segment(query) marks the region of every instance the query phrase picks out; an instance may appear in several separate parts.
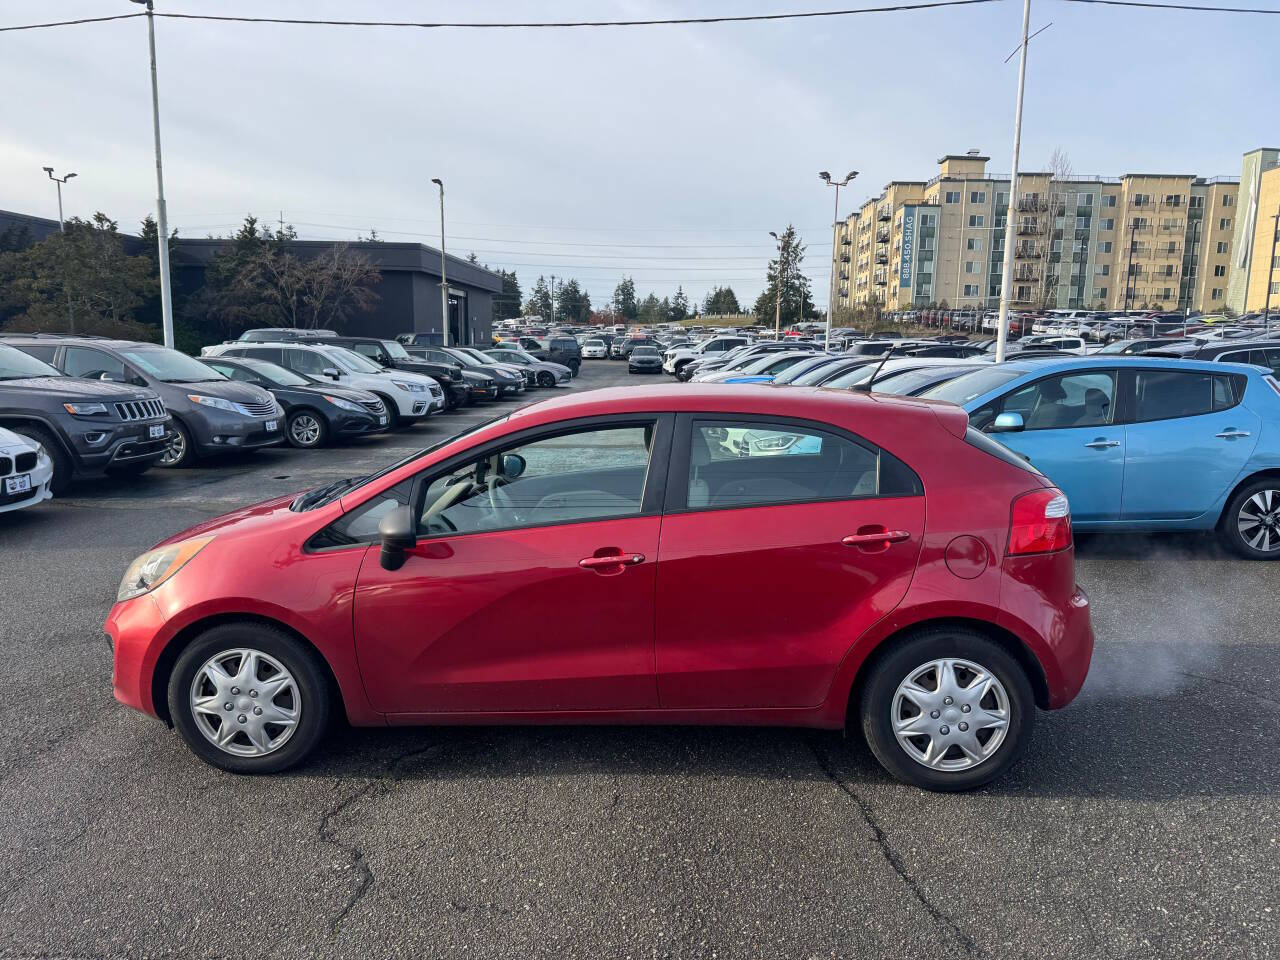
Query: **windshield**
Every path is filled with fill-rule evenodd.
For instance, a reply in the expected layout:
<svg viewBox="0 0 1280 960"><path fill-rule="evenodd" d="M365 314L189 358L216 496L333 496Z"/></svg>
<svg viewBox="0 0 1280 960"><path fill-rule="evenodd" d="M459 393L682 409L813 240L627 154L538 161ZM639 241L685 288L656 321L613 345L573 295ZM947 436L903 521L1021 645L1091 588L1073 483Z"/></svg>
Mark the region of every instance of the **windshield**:
<svg viewBox="0 0 1280 960"><path fill-rule="evenodd" d="M456 348L445 348L448 353L457 360L463 367L479 367L494 362L491 358L483 363L464 351Z"/></svg>
<svg viewBox="0 0 1280 960"><path fill-rule="evenodd" d="M875 392L908 396L912 395L930 385L955 378L968 371L982 368L956 366L952 367L929 367L890 375L876 382L873 388Z"/></svg>
<svg viewBox="0 0 1280 960"><path fill-rule="evenodd" d="M796 364L775 377L774 384L798 383L801 377L838 361L828 356L812 358Z"/></svg>
<svg viewBox="0 0 1280 960"><path fill-rule="evenodd" d="M393 340L384 340L380 342L383 348L391 358L401 360L407 360L412 359L404 346L397 341Z"/></svg>
<svg viewBox="0 0 1280 960"><path fill-rule="evenodd" d="M324 353L349 372L362 373L383 373L383 368L356 352L340 347L331 346L322 348Z"/></svg>
<svg viewBox="0 0 1280 960"><path fill-rule="evenodd" d="M149 346L123 349L121 353L130 363L163 382L202 382L227 380L224 376L205 364L173 349L157 346Z"/></svg>
<svg viewBox="0 0 1280 960"><path fill-rule="evenodd" d="M823 386L837 388L847 388L867 382L875 375L879 367L879 363L870 363L851 370L824 383Z"/></svg>
<svg viewBox="0 0 1280 960"><path fill-rule="evenodd" d="M12 347L0 343L0 380L17 379L31 377L62 376L61 371Z"/></svg>
<svg viewBox="0 0 1280 960"><path fill-rule="evenodd" d="M249 358L237 358L239 364L251 370L260 376L278 386L309 386L312 382L290 370L276 364L266 361Z"/></svg>
<svg viewBox="0 0 1280 960"><path fill-rule="evenodd" d="M809 386L821 384L826 378L833 376L839 370L855 369L863 364L855 362L851 363L847 360L838 360L832 363L822 365L796 378L792 383L798 386Z"/></svg>
<svg viewBox="0 0 1280 960"><path fill-rule="evenodd" d="M583 346L600 347L604 347L604 342L599 339L590 339L585 341L584 342Z"/></svg>
<svg viewBox="0 0 1280 960"><path fill-rule="evenodd" d="M1012 369L1006 366L999 366L989 369L976 370L925 391L921 396L925 398L942 400L963 405L1024 375L1026 371L1022 369Z"/></svg>

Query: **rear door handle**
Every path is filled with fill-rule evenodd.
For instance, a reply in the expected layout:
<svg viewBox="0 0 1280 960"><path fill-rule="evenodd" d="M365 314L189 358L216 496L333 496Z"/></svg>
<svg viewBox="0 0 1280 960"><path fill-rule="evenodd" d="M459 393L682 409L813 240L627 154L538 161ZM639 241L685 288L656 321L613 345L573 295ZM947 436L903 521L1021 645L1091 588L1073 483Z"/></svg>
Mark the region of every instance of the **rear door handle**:
<svg viewBox="0 0 1280 960"><path fill-rule="evenodd" d="M1232 439L1246 437L1250 436L1250 432L1246 431L1241 431L1234 428L1228 428L1215 436L1219 438L1226 439Z"/></svg>
<svg viewBox="0 0 1280 960"><path fill-rule="evenodd" d="M1120 445L1120 441L1114 440L1108 440L1100 438L1085 444L1086 448L1097 449L1106 449L1116 447Z"/></svg>
<svg viewBox="0 0 1280 960"><path fill-rule="evenodd" d="M885 530L880 532L862 533L847 536L842 539L842 544L852 546L886 544L904 541L910 538L910 532L899 530Z"/></svg>
<svg viewBox="0 0 1280 960"><path fill-rule="evenodd" d="M645 561L645 555L637 553L619 554L587 557L579 561L579 566L584 569L589 569L605 568L615 566L626 566L639 564Z"/></svg>

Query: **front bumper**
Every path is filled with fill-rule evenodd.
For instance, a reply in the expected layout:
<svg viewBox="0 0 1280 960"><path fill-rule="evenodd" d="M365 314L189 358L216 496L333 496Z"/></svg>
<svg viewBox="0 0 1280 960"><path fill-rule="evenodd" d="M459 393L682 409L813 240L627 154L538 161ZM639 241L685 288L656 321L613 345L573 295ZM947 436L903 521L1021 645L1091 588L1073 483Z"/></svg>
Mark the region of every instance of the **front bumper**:
<svg viewBox="0 0 1280 960"><path fill-rule="evenodd" d="M187 423L193 434L192 438L199 454L205 455L278 445L284 442L284 416L283 411L269 417L247 417L241 414L226 412L212 408L198 410L187 417Z"/></svg>
<svg viewBox="0 0 1280 960"><path fill-rule="evenodd" d="M74 452L82 469L92 471L101 470L115 464L156 461L164 454L172 418L166 417L124 422L97 424L87 419L77 421L78 425L84 427L71 435ZM152 437L152 427L159 427L162 431L159 437Z"/></svg>
<svg viewBox="0 0 1280 960"><path fill-rule="evenodd" d="M344 411L332 416L330 421L334 433L341 436L351 436L371 433L386 429L387 419L385 413L380 416L369 413L357 413Z"/></svg>
<svg viewBox="0 0 1280 960"><path fill-rule="evenodd" d="M51 461L46 460L42 467L38 462L34 469L19 472L15 469L0 479L0 513L13 511L37 504L52 497L51 484L53 469ZM5 494L5 480L10 480L23 475L29 476L30 489L19 493Z"/></svg>

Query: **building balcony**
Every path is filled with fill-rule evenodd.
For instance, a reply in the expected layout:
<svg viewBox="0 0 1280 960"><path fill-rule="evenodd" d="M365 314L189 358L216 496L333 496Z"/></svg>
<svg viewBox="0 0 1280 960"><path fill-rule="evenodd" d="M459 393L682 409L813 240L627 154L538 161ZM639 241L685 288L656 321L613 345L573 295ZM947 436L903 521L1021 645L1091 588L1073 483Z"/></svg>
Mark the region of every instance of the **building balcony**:
<svg viewBox="0 0 1280 960"><path fill-rule="evenodd" d="M849 280L849 273L843 271L839 273L839 281L845 282Z"/></svg>
<svg viewBox="0 0 1280 960"><path fill-rule="evenodd" d="M1026 221L1017 225L1016 231L1018 235L1038 235L1040 231L1039 225L1032 221Z"/></svg>
<svg viewBox="0 0 1280 960"><path fill-rule="evenodd" d="M1037 195L1028 195L1019 199L1017 203L1017 210L1024 212L1046 212L1049 208L1049 203L1047 199L1042 198Z"/></svg>
<svg viewBox="0 0 1280 960"><path fill-rule="evenodd" d="M847 236L843 236L840 241L841 245L848 246L852 244L851 238Z"/></svg>
<svg viewBox="0 0 1280 960"><path fill-rule="evenodd" d="M877 272L873 278L873 284L880 286L885 286L887 283L887 274L882 272Z"/></svg>
<svg viewBox="0 0 1280 960"><path fill-rule="evenodd" d="M1018 282L1038 282L1040 278L1039 272L1031 270L1024 270L1020 271L1015 271L1013 279Z"/></svg>
<svg viewBox="0 0 1280 960"><path fill-rule="evenodd" d="M846 263L851 262L851 257L849 253L842 253L839 258L841 262Z"/></svg>
<svg viewBox="0 0 1280 960"><path fill-rule="evenodd" d="M1015 258L1020 259L1042 259L1043 253L1034 247L1026 246L1015 247L1014 254Z"/></svg>
<svg viewBox="0 0 1280 960"><path fill-rule="evenodd" d="M878 253L875 258L875 262L878 264L887 264L889 259L888 254L884 253Z"/></svg>
<svg viewBox="0 0 1280 960"><path fill-rule="evenodd" d="M887 244L890 239L890 232L887 230L881 230L876 235L876 242L879 244Z"/></svg>

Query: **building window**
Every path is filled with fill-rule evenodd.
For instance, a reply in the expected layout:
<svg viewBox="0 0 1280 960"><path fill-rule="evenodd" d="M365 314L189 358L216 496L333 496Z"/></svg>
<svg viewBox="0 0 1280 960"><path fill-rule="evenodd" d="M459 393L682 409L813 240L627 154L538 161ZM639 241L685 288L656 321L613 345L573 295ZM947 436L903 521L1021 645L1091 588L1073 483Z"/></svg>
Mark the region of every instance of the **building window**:
<svg viewBox="0 0 1280 960"><path fill-rule="evenodd" d="M1144 217L1135 217L1130 219L1130 227L1135 230L1145 230L1148 226L1148 220Z"/></svg>
<svg viewBox="0 0 1280 960"><path fill-rule="evenodd" d="M1100 241L1098 245L1098 252L1109 254L1112 252L1112 241Z"/></svg>
<svg viewBox="0 0 1280 960"><path fill-rule="evenodd" d="M1222 288L1213 288L1211 292L1211 299L1216 301L1222 299L1222 295L1223 293Z"/></svg>
<svg viewBox="0 0 1280 960"><path fill-rule="evenodd" d="M965 284L963 287L963 296L968 297L975 297L979 295L979 286L976 284Z"/></svg>
<svg viewBox="0 0 1280 960"><path fill-rule="evenodd" d="M984 227L985 219L983 215L970 215L969 220L969 227Z"/></svg>
<svg viewBox="0 0 1280 960"><path fill-rule="evenodd" d="M961 199L961 195L959 191L946 191L944 199L945 203L950 204L959 203Z"/></svg>
<svg viewBox="0 0 1280 960"><path fill-rule="evenodd" d="M964 266L966 275L980 272L980 263L975 261L966 261Z"/></svg>
<svg viewBox="0 0 1280 960"><path fill-rule="evenodd" d="M1078 198L1078 205L1082 206L1091 207L1093 203L1093 193L1082 193Z"/></svg>
<svg viewBox="0 0 1280 960"><path fill-rule="evenodd" d="M996 206L1007 206L1008 202L1008 192L997 192L995 195L995 202Z"/></svg>
<svg viewBox="0 0 1280 960"><path fill-rule="evenodd" d="M1181 206L1182 202L1182 196L1178 194L1165 195L1164 202L1166 206Z"/></svg>
<svg viewBox="0 0 1280 960"><path fill-rule="evenodd" d="M1231 218L1221 218L1219 221L1219 229L1224 230L1229 229L1231 225Z"/></svg>
<svg viewBox="0 0 1280 960"><path fill-rule="evenodd" d="M1226 274L1226 265L1219 264L1215 266L1213 275L1216 277L1224 277Z"/></svg>
<svg viewBox="0 0 1280 960"><path fill-rule="evenodd" d="M1189 209L1202 209L1204 205L1204 196L1193 195L1189 198L1188 205Z"/></svg>
<svg viewBox="0 0 1280 960"><path fill-rule="evenodd" d="M1222 197L1222 207L1230 207L1234 205L1234 195L1224 194Z"/></svg>
<svg viewBox="0 0 1280 960"><path fill-rule="evenodd" d="M1109 276L1110 264L1100 264L1095 269L1095 273L1100 276Z"/></svg>
<svg viewBox="0 0 1280 960"><path fill-rule="evenodd" d="M1280 281L1272 282L1270 290L1271 294L1280 294Z"/></svg>
<svg viewBox="0 0 1280 960"><path fill-rule="evenodd" d="M983 250L983 239L972 237L967 239L966 244L966 249L970 251L979 251Z"/></svg>
<svg viewBox="0 0 1280 960"><path fill-rule="evenodd" d="M1110 231L1114 229L1114 224L1115 222L1113 218L1108 218L1099 220L1099 231Z"/></svg>
<svg viewBox="0 0 1280 960"><path fill-rule="evenodd" d="M986 191L970 191L970 203L977 204L984 204L986 201Z"/></svg>
<svg viewBox="0 0 1280 960"><path fill-rule="evenodd" d="M1163 295L1162 299L1167 300L1172 299L1172 288L1166 286L1163 290Z"/></svg>
<svg viewBox="0 0 1280 960"><path fill-rule="evenodd" d="M1096 293L1097 297L1104 300L1107 295L1108 287L1096 287Z"/></svg>
<svg viewBox="0 0 1280 960"><path fill-rule="evenodd" d="M930 213L920 215L920 225L923 227L931 227L936 225L936 214Z"/></svg>
<svg viewBox="0 0 1280 960"><path fill-rule="evenodd" d="M1229 241L1219 241L1217 244L1217 254L1224 254L1228 252L1229 248Z"/></svg>
<svg viewBox="0 0 1280 960"><path fill-rule="evenodd" d="M1150 195L1144 194L1135 194L1133 201L1133 206L1137 207L1141 207L1149 205L1151 201Z"/></svg>

